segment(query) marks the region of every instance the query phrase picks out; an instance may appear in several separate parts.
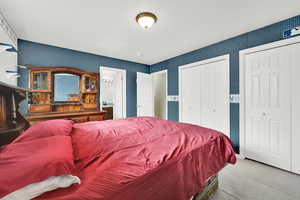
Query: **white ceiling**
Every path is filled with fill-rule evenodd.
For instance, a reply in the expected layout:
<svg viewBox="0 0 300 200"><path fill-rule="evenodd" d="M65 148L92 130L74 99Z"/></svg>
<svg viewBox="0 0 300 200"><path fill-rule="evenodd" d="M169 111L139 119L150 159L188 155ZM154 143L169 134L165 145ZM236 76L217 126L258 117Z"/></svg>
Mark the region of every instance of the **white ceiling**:
<svg viewBox="0 0 300 200"><path fill-rule="evenodd" d="M32 41L53 45L106 56L133 61L146 64L153 64L167 59L229 38L279 21L300 14L300 0L294 0L205 0L106 0L0 0L0 10L6 18L17 34L19 38ZM158 22L149 30L143 30L135 21L135 16L142 11L149 11L157 14Z"/></svg>

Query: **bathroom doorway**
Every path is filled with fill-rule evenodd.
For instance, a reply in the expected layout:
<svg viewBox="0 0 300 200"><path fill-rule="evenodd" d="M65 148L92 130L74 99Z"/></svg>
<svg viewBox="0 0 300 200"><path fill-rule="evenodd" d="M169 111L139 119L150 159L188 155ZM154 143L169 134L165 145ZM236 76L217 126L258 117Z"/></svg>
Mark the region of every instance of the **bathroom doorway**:
<svg viewBox="0 0 300 200"><path fill-rule="evenodd" d="M126 70L118 69L107 67L102 67L101 65L100 70L100 103L101 109L105 110L107 111L107 115L106 115L108 119L116 119L125 118L127 117L126 110Z"/></svg>

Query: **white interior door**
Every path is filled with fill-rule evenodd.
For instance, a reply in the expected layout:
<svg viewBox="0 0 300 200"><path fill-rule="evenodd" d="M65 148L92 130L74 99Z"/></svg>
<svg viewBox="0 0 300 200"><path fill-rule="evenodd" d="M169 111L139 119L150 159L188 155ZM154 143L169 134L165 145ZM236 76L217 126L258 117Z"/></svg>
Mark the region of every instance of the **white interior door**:
<svg viewBox="0 0 300 200"><path fill-rule="evenodd" d="M180 120L183 122L191 123L220 131L229 136L229 56L223 56L196 63L191 65L185 66L180 69Z"/></svg>
<svg viewBox="0 0 300 200"><path fill-rule="evenodd" d="M137 72L137 116L154 116L154 112L153 91L152 76L149 74L148 74Z"/></svg>
<svg viewBox="0 0 300 200"><path fill-rule="evenodd" d="M281 47L245 55L245 142L245 156L283 169L290 170L291 168L291 109L290 88L291 52L290 47Z"/></svg>

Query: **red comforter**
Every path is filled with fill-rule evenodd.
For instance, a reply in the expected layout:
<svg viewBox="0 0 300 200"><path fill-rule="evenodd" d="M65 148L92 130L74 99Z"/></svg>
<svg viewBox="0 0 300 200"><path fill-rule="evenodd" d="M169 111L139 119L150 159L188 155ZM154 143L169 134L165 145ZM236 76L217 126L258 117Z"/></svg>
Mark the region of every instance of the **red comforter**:
<svg viewBox="0 0 300 200"><path fill-rule="evenodd" d="M223 134L213 130L193 125L146 117L98 122L91 122L74 125L73 136L73 141L83 133L89 136L91 145L88 149L85 142L89 141L84 139L80 142L74 141L74 152L80 159L76 163L78 170L78 175L81 179L81 185L75 185L66 189L61 189L47 193L37 199L75 200L186 200L199 191L201 187L207 179L219 171L228 163L234 164L236 160L235 154L232 148L231 141Z"/></svg>

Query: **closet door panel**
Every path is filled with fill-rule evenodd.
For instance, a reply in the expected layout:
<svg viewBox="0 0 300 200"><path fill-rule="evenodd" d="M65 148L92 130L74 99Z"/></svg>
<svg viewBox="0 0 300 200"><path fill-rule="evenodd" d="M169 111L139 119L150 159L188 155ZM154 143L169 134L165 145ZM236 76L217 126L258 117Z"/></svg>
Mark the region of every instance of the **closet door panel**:
<svg viewBox="0 0 300 200"><path fill-rule="evenodd" d="M200 87L199 89L200 81L200 71L198 67L190 67L192 68L188 68L182 69L181 74L181 105L182 103L181 110L182 115L181 113L182 118L181 121L184 122L193 124L197 125L201 125L200 114Z"/></svg>
<svg viewBox="0 0 300 200"><path fill-rule="evenodd" d="M214 93L215 86L215 82L213 65L211 64L205 64L207 65L200 66L201 88L200 86L201 92L200 100L201 104L200 114L201 116L201 125L205 127L214 129L214 115L213 110L215 106L215 100L214 96L215 92Z"/></svg>
<svg viewBox="0 0 300 200"><path fill-rule="evenodd" d="M214 73L215 87L213 91L214 91L215 104L213 111L214 115L214 128L215 126L217 131L218 130L224 133L229 136L229 71L226 60L225 60L215 63L214 69Z"/></svg>
<svg viewBox="0 0 300 200"><path fill-rule="evenodd" d="M246 115L246 156L253 159L285 169L290 171L291 165L291 150L290 146L291 136L291 109L290 88L291 52L289 47L282 47L274 49L258 52L252 54L246 55L245 83L246 95L246 103L245 107Z"/></svg>
<svg viewBox="0 0 300 200"><path fill-rule="evenodd" d="M300 174L300 87L299 89L300 81L300 43L293 45L293 59L292 57L293 65L292 73L293 75L293 82L292 86L293 102L292 107L293 119L292 123L293 127L292 144L292 172Z"/></svg>
<svg viewBox="0 0 300 200"><path fill-rule="evenodd" d="M226 60L223 61L215 62L207 64L202 66L200 71L201 75L201 124L206 127L214 129L220 131L229 136L229 82L227 62Z"/></svg>

